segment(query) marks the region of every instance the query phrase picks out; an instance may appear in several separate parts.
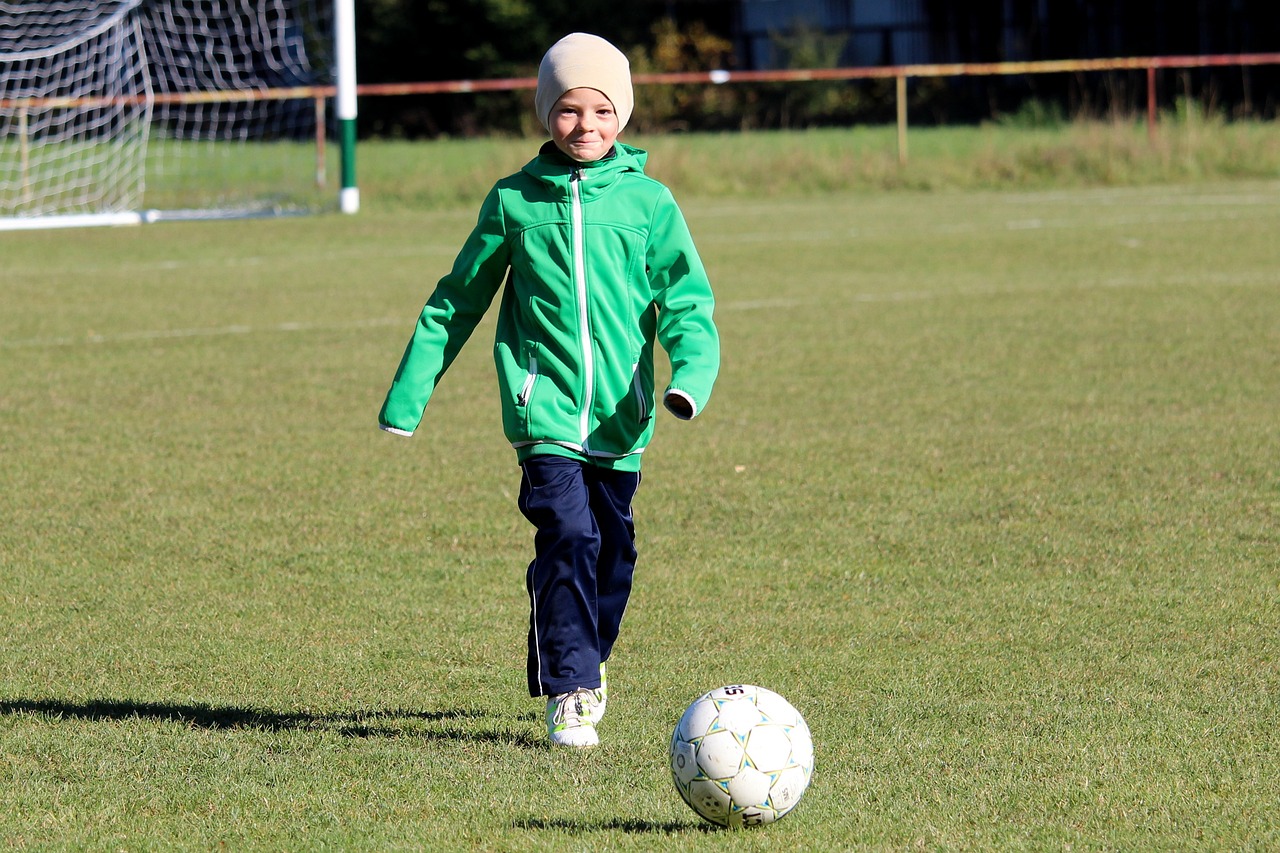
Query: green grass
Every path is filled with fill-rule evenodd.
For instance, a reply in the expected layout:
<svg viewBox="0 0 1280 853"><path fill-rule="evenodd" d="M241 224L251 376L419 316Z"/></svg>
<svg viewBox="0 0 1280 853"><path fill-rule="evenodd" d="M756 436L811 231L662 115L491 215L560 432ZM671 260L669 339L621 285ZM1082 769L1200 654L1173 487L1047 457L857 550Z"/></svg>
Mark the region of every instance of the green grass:
<svg viewBox="0 0 1280 853"><path fill-rule="evenodd" d="M662 421L637 502L642 568L611 672L612 696L599 750L571 755L544 747L539 706L523 694L524 570L532 534L514 506L518 472L500 434L486 324L460 358L412 441L379 434L373 420L418 308L472 223L474 204L433 211L367 195L365 214L3 235L0 413L0 844L18 849L826 850L872 848L1266 849L1277 846L1280 594L1278 575L1280 304L1273 238L1280 227L1280 189L1273 179L1137 187L680 197L717 286L725 365L713 402L697 422ZM666 769L666 740L685 703L713 685L760 682L803 710L817 742L817 776L797 812L765 831L728 835L705 826L678 801Z"/></svg>
<svg viewBox="0 0 1280 853"><path fill-rule="evenodd" d="M623 140L651 151L649 171L684 195L749 199L889 190L975 190L1152 185L1217 180L1270 179L1280 174L1280 138L1271 122L1229 121L1186 109L1162 115L1153 138L1142 121L1078 121L1052 126L1022 126L1016 116L1007 123L949 127L916 126L908 130L906 164L900 163L895 126L863 126L802 131L708 134L624 135ZM338 145L327 145L321 184L312 142L177 141L156 138L148 148L145 191L137 206L143 209L318 210L335 208L341 169ZM358 181L367 202L381 211L474 206L498 176L517 170L532 157L541 139L488 137L417 142L373 139L360 142L356 155ZM0 139L0 176L8 175L10 198L0 198L0 212L22 209L17 147ZM54 168L30 187L37 197L55 192ZM105 161L92 168L103 179L114 170ZM67 157L46 151L37 157L59 163Z"/></svg>
<svg viewBox="0 0 1280 853"><path fill-rule="evenodd" d="M1192 115L1164 115L1153 139L1142 123L1081 121L1045 128L1000 125L909 128L906 163L899 165L895 127L865 126L806 131L715 134L623 135L624 140L651 152L649 171L685 195L747 199L822 195L832 192L877 192L885 190L977 190L1152 185L1219 180L1270 179L1280 176L1280 136L1271 122L1227 122ZM363 191L380 206L408 209L460 205L469 207L490 188L494 175L516 170L530 159L538 143L528 139L488 139L438 141L426 147L412 142L370 141L357 146L358 170Z"/></svg>

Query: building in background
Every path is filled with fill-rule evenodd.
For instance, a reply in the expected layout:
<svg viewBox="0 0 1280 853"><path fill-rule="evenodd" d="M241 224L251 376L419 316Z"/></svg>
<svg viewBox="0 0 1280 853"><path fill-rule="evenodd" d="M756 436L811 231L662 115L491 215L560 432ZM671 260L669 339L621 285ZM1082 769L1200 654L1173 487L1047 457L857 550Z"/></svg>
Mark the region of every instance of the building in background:
<svg viewBox="0 0 1280 853"><path fill-rule="evenodd" d="M1260 52L1280 50L1280 4L1272 0L1023 0L739 0L729 3L704 0L666 3L676 15L708 17L729 30L741 69L763 69L787 67L786 38L807 32L839 40L838 65L855 67L929 63L1013 61L1072 58Z"/></svg>

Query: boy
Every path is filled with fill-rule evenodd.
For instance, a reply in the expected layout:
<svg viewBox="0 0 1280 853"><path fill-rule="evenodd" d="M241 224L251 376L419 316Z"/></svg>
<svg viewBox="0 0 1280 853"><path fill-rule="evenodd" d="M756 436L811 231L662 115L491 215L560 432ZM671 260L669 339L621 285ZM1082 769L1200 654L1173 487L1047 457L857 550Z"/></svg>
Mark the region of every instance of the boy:
<svg viewBox="0 0 1280 853"><path fill-rule="evenodd" d="M586 747L599 743L596 727L606 707L606 668L629 596L636 559L631 503L640 479L641 455L654 431L654 340L670 355L672 378L662 400L677 419L693 419L707 404L720 363L710 284L681 214L668 189L643 173L647 153L615 141L633 111L629 61L612 44L598 37L575 32L551 46L540 64L535 100L536 112L552 138L520 172L498 181L483 203L476 226L422 311L378 418L382 429L406 437L416 430L432 391L501 288L495 354L505 433L523 470L518 508L535 527L535 555L525 575L531 607L527 668L530 695L548 697L546 715L549 738L555 746Z"/></svg>

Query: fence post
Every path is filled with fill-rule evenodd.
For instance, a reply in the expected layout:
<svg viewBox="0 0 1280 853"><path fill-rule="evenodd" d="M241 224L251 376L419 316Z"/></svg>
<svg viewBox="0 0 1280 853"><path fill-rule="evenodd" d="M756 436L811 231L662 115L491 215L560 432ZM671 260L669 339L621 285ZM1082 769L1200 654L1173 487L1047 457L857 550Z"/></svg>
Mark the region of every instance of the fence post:
<svg viewBox="0 0 1280 853"><path fill-rule="evenodd" d="M1156 69L1154 65L1148 65L1146 70L1147 82L1147 127L1149 142L1154 143L1156 139L1157 105L1156 88Z"/></svg>
<svg viewBox="0 0 1280 853"><path fill-rule="evenodd" d="M896 78L897 132L897 152L899 165L905 165L908 159L907 136L907 105L906 76L899 74Z"/></svg>
<svg viewBox="0 0 1280 853"><path fill-rule="evenodd" d="M327 182L327 160L326 139L327 135L326 118L326 100L324 96L316 96L314 100L315 130L315 169L315 180L317 189L323 189Z"/></svg>
<svg viewBox="0 0 1280 853"><path fill-rule="evenodd" d="M30 149L29 126L29 114L26 104L19 106L17 114L20 168L22 195L23 206L31 204L32 199L32 191L30 177Z"/></svg>

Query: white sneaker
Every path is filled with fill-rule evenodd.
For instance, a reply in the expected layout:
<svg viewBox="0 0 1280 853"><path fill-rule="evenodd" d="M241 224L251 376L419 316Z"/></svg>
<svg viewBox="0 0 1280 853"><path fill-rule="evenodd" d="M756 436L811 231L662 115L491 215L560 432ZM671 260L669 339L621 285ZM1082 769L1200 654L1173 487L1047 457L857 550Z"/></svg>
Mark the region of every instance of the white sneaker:
<svg viewBox="0 0 1280 853"><path fill-rule="evenodd" d="M607 676L607 664L603 661L600 665L600 686L592 691L595 699L594 703L591 707L589 713L592 723L598 725L603 717L606 709L608 695Z"/></svg>
<svg viewBox="0 0 1280 853"><path fill-rule="evenodd" d="M571 692L557 695L549 698L546 710L546 719L550 741L553 745L582 748L596 746L599 742L592 716L596 703L595 691L587 688L580 688Z"/></svg>

